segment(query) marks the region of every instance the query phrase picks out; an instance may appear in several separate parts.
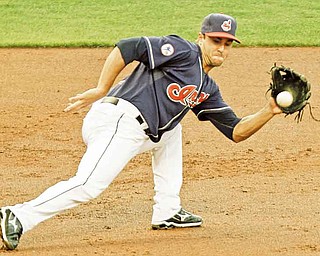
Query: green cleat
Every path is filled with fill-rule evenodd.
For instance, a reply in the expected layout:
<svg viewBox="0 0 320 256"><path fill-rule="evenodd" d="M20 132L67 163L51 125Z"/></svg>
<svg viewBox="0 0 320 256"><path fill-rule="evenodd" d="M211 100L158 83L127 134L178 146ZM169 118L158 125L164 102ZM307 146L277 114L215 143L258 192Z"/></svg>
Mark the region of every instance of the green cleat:
<svg viewBox="0 0 320 256"><path fill-rule="evenodd" d="M14 250L18 246L20 238L22 234L23 230L22 226L20 222L10 209L6 208L1 208L0 211L0 227L1 225L0 233L5 249L10 250Z"/></svg>

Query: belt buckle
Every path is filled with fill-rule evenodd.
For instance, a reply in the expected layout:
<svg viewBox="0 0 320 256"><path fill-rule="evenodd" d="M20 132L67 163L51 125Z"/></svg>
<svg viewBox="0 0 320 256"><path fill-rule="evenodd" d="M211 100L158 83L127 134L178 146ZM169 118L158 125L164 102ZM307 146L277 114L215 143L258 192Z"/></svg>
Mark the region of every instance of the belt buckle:
<svg viewBox="0 0 320 256"><path fill-rule="evenodd" d="M114 105L117 105L119 101L119 99L115 97L111 96L106 96L108 97L104 97L101 102L102 103L110 103Z"/></svg>

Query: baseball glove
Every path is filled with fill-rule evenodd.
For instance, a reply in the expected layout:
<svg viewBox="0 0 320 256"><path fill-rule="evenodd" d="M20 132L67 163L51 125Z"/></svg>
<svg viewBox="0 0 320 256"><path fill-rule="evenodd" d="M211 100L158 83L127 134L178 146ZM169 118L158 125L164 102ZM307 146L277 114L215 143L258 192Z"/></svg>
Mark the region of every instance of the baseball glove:
<svg viewBox="0 0 320 256"><path fill-rule="evenodd" d="M304 108L308 104L308 100L311 95L311 85L304 76L294 71L290 68L283 66L278 66L277 67L275 63L270 72L272 80L268 91L272 90L271 91L271 95L275 100L278 94L284 91L288 91L292 95L293 101L289 106L285 107L281 106L277 103L278 107L287 115L297 113L295 120L298 122L302 120ZM315 119L312 114L310 104L309 107L311 115Z"/></svg>

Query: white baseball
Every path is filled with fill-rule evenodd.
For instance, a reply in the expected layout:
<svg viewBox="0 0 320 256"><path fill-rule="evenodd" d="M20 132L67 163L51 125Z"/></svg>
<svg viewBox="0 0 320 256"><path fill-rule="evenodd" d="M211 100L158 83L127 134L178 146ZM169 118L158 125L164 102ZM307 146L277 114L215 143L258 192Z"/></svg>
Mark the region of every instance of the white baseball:
<svg viewBox="0 0 320 256"><path fill-rule="evenodd" d="M279 106L284 107L288 107L292 104L293 100L293 97L291 93L287 91L282 91L284 92L279 93L276 98L276 101Z"/></svg>

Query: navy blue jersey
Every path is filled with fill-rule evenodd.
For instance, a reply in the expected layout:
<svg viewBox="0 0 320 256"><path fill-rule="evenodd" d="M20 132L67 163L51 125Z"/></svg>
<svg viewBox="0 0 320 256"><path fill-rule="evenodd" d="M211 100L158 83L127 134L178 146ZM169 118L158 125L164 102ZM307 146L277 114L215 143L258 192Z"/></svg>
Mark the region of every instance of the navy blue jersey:
<svg viewBox="0 0 320 256"><path fill-rule="evenodd" d="M147 134L152 141L159 141L163 133L174 128L191 108L200 120L209 120L220 130L219 124L224 126L224 120L227 120L227 125L233 127L239 120L228 105L222 99L218 86L203 70L202 65L201 50L197 45L174 35L162 37L145 37L121 40L117 45L119 48L126 64L135 60L140 62L131 75L112 88L108 95L118 97L127 100L137 107L147 122L149 127ZM214 118L216 113L229 113L227 118L218 119ZM230 132L221 131L228 137L230 137Z"/></svg>

